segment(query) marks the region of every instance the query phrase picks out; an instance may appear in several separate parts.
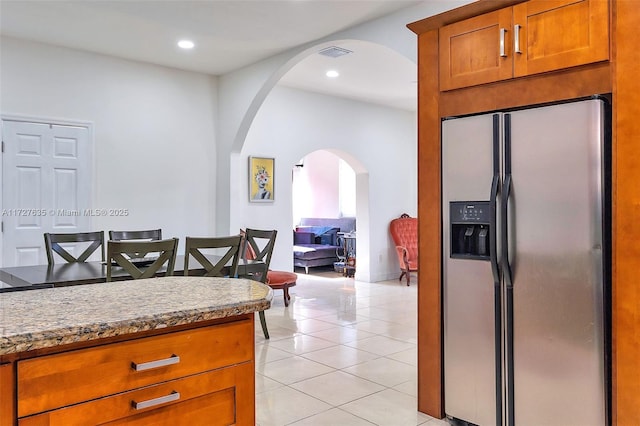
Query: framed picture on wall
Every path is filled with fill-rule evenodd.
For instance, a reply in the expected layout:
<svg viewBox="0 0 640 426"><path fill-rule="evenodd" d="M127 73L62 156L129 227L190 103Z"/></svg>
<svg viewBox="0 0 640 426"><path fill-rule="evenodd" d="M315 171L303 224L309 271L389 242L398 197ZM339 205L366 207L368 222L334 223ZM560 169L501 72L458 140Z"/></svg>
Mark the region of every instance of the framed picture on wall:
<svg viewBox="0 0 640 426"><path fill-rule="evenodd" d="M249 156L249 166L248 170L249 174L249 202L268 203L274 201L274 184L275 162L274 158L259 157Z"/></svg>

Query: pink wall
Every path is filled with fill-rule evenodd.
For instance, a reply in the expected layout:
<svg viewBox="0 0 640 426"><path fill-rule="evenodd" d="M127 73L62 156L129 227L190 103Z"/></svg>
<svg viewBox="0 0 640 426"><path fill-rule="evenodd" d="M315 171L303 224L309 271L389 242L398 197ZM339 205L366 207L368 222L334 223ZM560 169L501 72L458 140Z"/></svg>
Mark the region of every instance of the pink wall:
<svg viewBox="0 0 640 426"><path fill-rule="evenodd" d="M293 173L293 190L292 197L294 226L298 223L301 217L310 217L333 218L340 216L339 190L339 157L327 151L316 151L304 157L304 167L296 167Z"/></svg>

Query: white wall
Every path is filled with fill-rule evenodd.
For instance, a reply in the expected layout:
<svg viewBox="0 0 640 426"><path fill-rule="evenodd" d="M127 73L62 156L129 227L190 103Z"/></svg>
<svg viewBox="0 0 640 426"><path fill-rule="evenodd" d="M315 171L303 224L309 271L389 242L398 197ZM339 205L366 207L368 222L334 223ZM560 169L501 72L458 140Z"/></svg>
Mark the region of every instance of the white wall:
<svg viewBox="0 0 640 426"><path fill-rule="evenodd" d="M213 235L227 231L216 229L215 180L217 91L214 77L5 37L0 39L0 113L91 122L94 129L94 208L127 208L131 214L127 217L94 218L93 229L132 229L162 227L166 236ZM406 158L415 158L415 114L382 107L278 87L269 97L254 123L237 168L231 172L241 189L236 194L240 214L234 216L232 229L246 226L263 227L275 226L278 230L291 230L291 175L295 162L311 152L328 148L347 159L355 159L372 188L390 188L371 192L371 226L376 229L369 250L378 262L363 280L379 280L395 274L396 262L388 247L387 222L401 211L416 211L415 169L406 167ZM276 201L272 204L248 204L246 158L250 154L276 157ZM292 236L281 231L272 266L283 269L292 269Z"/></svg>
<svg viewBox="0 0 640 426"><path fill-rule="evenodd" d="M347 217L356 217L356 178L355 171L344 161L340 159L339 166L339 180L340 184L339 191L339 206L340 216Z"/></svg>
<svg viewBox="0 0 640 426"><path fill-rule="evenodd" d="M292 197L291 182L292 170L300 159L311 152L326 149L343 158L357 171L356 183L364 177L369 186L357 183L359 191L365 191L370 201L366 207L358 205L358 218L362 213L367 222L357 224L358 234L367 229L368 238L363 237L363 245L358 244L358 264L366 268L358 279L376 281L397 277L397 260L390 244L388 228L389 221L404 212L414 215L417 210L416 113L276 86L268 96L255 118L240 156L239 167L233 180L240 183L242 198L237 214L232 217L232 229L246 227L279 229L279 233L272 263L273 269L292 269ZM251 155L276 157L275 202L268 204L248 202L247 158Z"/></svg>
<svg viewBox="0 0 640 426"><path fill-rule="evenodd" d="M234 229L235 218L241 214L239 210L241 204L240 187L241 183L236 181L238 171L245 167L239 155L255 115L273 87L285 73L302 58L332 44L337 40L351 39L368 41L388 47L416 63L417 36L406 28L407 24L469 3L475 0L428 0L417 5L345 30L319 40L289 50L238 70L219 77L219 103L224 106L219 113L217 183L217 219L218 229Z"/></svg>
<svg viewBox="0 0 640 426"><path fill-rule="evenodd" d="M95 230L152 228L162 227L165 237L215 234L215 190L217 81L215 77L4 37L0 41L0 113L87 121L94 123L94 208L127 208L130 213L128 217L95 218L94 225Z"/></svg>
<svg viewBox="0 0 640 426"><path fill-rule="evenodd" d="M273 204L261 205L263 209L256 209L253 205L246 213L246 152L253 151L253 147L245 147L257 115L279 79L303 57L330 45L337 40L351 39L368 41L388 47L416 63L417 36L406 28L407 24L468 3L474 0L449 0L445 1L426 1L420 4L295 48L219 77L219 103L224 106L219 112L217 180L217 229L229 229L232 233L248 219L261 222L264 226L288 229L292 220L290 208L284 209L281 205L291 204L291 194L280 192L278 198ZM358 261L357 279L373 281L384 279L397 273L397 262L389 251L388 220L404 211L413 215L416 210L391 203L378 203L380 191L387 183L377 177L394 160L379 154L379 164L369 164L370 169L364 170L355 176L361 191L366 191L367 197L359 196L356 202L358 213L358 229L362 226L378 232L357 239L367 248L366 262ZM299 149L298 144L302 146L317 146L323 149L328 145L335 145L335 139L319 143L313 133L304 133L276 163L276 171L289 173L294 162L313 149ZM290 249L293 237L280 234L273 259L274 267L282 268L292 264ZM399 185L392 191L401 194L408 194L413 203L417 203L417 178L400 182L394 178L390 179ZM410 157L405 157L401 169L407 169L407 160L416 159L416 134L411 144L413 151ZM298 123L285 117L278 117L278 123L302 125L304 121ZM285 150L272 146L281 142L273 139L263 151ZM335 150L348 149L349 140L342 140L342 145L335 146ZM379 152L362 152L362 157L376 156ZM296 153L293 160L282 161L292 151ZM351 166L358 165L358 156L351 158ZM389 137L389 149L393 151L392 141L394 137ZM376 121L370 121L370 128L375 129ZM377 176L370 180L367 172L373 173ZM359 120L357 115L347 117ZM408 163L410 170L416 164ZM362 276L363 265L367 272Z"/></svg>

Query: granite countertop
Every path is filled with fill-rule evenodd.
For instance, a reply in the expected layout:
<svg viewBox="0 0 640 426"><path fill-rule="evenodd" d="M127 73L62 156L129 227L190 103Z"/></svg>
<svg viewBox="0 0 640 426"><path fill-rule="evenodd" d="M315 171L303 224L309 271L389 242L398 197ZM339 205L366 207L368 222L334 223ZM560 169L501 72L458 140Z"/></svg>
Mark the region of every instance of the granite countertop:
<svg viewBox="0 0 640 426"><path fill-rule="evenodd" d="M171 276L166 277L24 291L0 294L0 355L9 354L110 337L256 312L270 308L273 293L269 287L259 282L243 279Z"/></svg>

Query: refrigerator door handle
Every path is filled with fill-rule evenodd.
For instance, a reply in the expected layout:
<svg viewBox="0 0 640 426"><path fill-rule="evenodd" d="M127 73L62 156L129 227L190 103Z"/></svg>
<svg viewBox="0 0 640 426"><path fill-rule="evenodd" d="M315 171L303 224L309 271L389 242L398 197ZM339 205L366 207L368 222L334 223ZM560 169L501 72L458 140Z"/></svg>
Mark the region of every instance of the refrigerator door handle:
<svg viewBox="0 0 640 426"><path fill-rule="evenodd" d="M509 240L508 236L509 220L508 212L512 185L511 142L511 114L504 114L504 177L502 190L501 209L501 230L502 260L503 274L505 285L505 342L506 368L507 372L506 377L507 398L506 411L506 426L515 426L514 381L514 354L513 305L513 279L512 272L509 260Z"/></svg>
<svg viewBox="0 0 640 426"><path fill-rule="evenodd" d="M501 209L501 239L503 270L506 287L508 288L513 286L512 273L509 254L509 240L508 236L509 220L508 211L512 185L511 143L511 114L504 114L504 178L502 190Z"/></svg>
<svg viewBox="0 0 640 426"><path fill-rule="evenodd" d="M502 355L503 351L502 344L502 317L501 294L501 279L498 259L497 240L497 218L498 196L500 189L500 118L499 114L493 114L493 175L491 187L490 202L491 207L490 230L489 242L490 244L490 259L494 282L494 331L495 357L494 361L495 369L495 392L496 414L496 425L503 425L502 413L503 407L502 384L503 380L502 376L503 366Z"/></svg>
<svg viewBox="0 0 640 426"><path fill-rule="evenodd" d="M497 197L499 189L499 175L494 175L492 180L490 204L491 204L491 213L489 242L490 260L494 282L498 287L500 284L500 275L497 248L497 222L496 218L497 208Z"/></svg>
<svg viewBox="0 0 640 426"><path fill-rule="evenodd" d="M495 356L494 362L495 370L496 425L502 425L502 406L503 402L502 391L502 375L503 367L502 354L503 350L502 345L502 318L500 273L498 261L497 245L496 210L500 179L499 174L495 174L492 180L491 192L490 253L491 268L494 280L494 334Z"/></svg>
<svg viewBox="0 0 640 426"><path fill-rule="evenodd" d="M496 216L500 182L500 118L499 114L494 114L492 118L493 120L493 150L492 154L493 174L490 196L491 213L489 242L490 260L494 282L496 286L500 287L500 275L498 259L497 244L497 223Z"/></svg>
<svg viewBox="0 0 640 426"><path fill-rule="evenodd" d="M510 173L504 177L502 200L502 208L501 215L502 219L501 228L501 243L502 249L503 271L505 278L505 283L507 288L513 287L512 271L509 256L509 251L508 226L509 228L508 218L509 202L512 184L512 177Z"/></svg>

